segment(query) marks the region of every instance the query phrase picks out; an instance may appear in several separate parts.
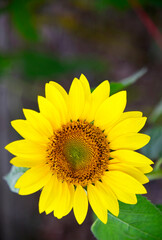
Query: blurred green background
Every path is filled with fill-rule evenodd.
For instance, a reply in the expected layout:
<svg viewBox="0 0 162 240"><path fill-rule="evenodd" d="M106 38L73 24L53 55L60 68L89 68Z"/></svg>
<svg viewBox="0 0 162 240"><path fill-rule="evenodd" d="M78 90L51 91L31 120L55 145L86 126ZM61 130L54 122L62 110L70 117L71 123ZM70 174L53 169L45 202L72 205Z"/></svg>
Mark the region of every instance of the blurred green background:
<svg viewBox="0 0 162 240"><path fill-rule="evenodd" d="M156 171L160 172L160 160L162 156L162 139L161 135L162 131L162 103L160 102L162 89L162 38L160 32L162 28L162 0L156 0L65 0L57 1L51 0L0 0L0 145L1 149L0 162L0 175L5 176L11 167L9 163L11 156L3 149L6 144L19 138L18 134L11 128L10 121L19 118L23 118L22 108L30 108L38 110L37 101L37 95L44 95L44 84L51 80L58 82L68 91L73 77L79 77L81 73L85 74L93 88L106 79L113 83L113 89L120 89L121 85L117 83L124 79L135 83L128 87L128 103L127 110L141 110L149 119L145 129L152 138L151 142L142 152L157 162ZM11 192L1 176L0 185L0 236L2 240L36 239L43 240L70 240L75 239L80 240L95 239L90 231L90 227L92 223L91 211L83 224L78 226L72 214L60 220L55 219L52 215L47 216L38 214L38 201L39 193L23 197ZM161 180L155 180L146 185L148 192L148 198L155 203L162 203L162 192L160 191L162 184ZM158 178L151 174L150 179Z"/></svg>

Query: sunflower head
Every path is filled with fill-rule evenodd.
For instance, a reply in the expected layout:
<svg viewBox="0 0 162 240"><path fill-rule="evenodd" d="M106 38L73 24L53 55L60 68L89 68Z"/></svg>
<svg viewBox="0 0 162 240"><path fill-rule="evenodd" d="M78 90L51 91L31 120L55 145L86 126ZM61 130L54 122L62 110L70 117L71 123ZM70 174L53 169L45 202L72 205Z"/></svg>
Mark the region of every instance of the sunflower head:
<svg viewBox="0 0 162 240"><path fill-rule="evenodd" d="M7 145L6 149L16 156L10 161L14 166L30 168L18 179L15 187L19 189L19 194L23 195L27 195L35 192L41 190L39 202L39 212L53 213L55 217L60 218L66 215L73 209L75 217L79 224L83 222L87 214L88 206L88 201L97 216L103 223L107 223L107 211L109 211L117 217L119 213L119 207L118 200L130 204L137 203L136 194L143 194L147 192L143 185L148 182L148 178L144 174L152 171L151 163L154 163L150 159L135 151L147 144L150 138L144 134L138 133L143 127L146 121L146 117L142 117L142 113L137 111L129 112L124 112L126 105L126 92L122 91L109 97L110 88L108 80L103 82L91 93L89 83L85 76L82 74L79 79L75 78L72 83L68 94L58 83L52 81L46 84L45 91L45 97L38 97L39 112L27 109L23 109L26 120L16 120L11 123L14 128L24 139L13 142Z"/></svg>

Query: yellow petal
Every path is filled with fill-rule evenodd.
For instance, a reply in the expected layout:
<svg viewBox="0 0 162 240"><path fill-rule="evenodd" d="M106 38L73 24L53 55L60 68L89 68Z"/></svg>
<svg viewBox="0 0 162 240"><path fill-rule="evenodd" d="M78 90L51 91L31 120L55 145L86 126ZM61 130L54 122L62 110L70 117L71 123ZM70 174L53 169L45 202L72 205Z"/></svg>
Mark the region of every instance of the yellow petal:
<svg viewBox="0 0 162 240"><path fill-rule="evenodd" d="M42 178L48 174L49 171L50 173L50 169L48 165L40 165L33 167L25 172L18 180L15 185L16 188L32 186L33 185Z"/></svg>
<svg viewBox="0 0 162 240"><path fill-rule="evenodd" d="M154 170L153 169L150 165L146 165L138 167L139 170L144 173L149 173Z"/></svg>
<svg viewBox="0 0 162 240"><path fill-rule="evenodd" d="M92 122L94 119L96 112L101 104L109 97L110 91L110 85L108 81L106 80L103 82L96 88L95 89L92 93L91 96L92 100L91 98L91 106L89 110L89 112L86 119L88 120L86 121Z"/></svg>
<svg viewBox="0 0 162 240"><path fill-rule="evenodd" d="M95 118L94 124L102 129L103 129L103 125L104 127L105 125L107 130L112 124L118 120L125 108L126 104L126 91L122 91L113 95L104 101L99 108L96 113Z"/></svg>
<svg viewBox="0 0 162 240"><path fill-rule="evenodd" d="M122 121L128 118L138 118L142 117L143 113L139 111L130 111L122 113L121 117L120 117L119 121Z"/></svg>
<svg viewBox="0 0 162 240"><path fill-rule="evenodd" d="M87 195L84 189L79 185L78 185L75 191L74 198L74 204L73 208L75 217L78 223L81 224L82 224L87 214L88 208L88 202Z"/></svg>
<svg viewBox="0 0 162 240"><path fill-rule="evenodd" d="M110 159L109 162L109 164L113 164L120 163L120 160L115 158L114 159Z"/></svg>
<svg viewBox="0 0 162 240"><path fill-rule="evenodd" d="M14 165L14 166L21 167L25 167L30 168L34 166L42 164L46 162L46 161L45 157L44 159L40 158L34 158L34 157L33 155L33 159L31 159L23 157L15 157L11 159L10 163Z"/></svg>
<svg viewBox="0 0 162 240"><path fill-rule="evenodd" d="M84 91L85 98L89 97L89 96L91 93L91 91L89 83L86 77L82 74L81 73L80 80L80 81L83 87Z"/></svg>
<svg viewBox="0 0 162 240"><path fill-rule="evenodd" d="M106 129L104 133L108 135L108 139L110 142L114 140L117 137L127 133L136 133L140 131L143 127L145 124L147 118L145 117L141 118L129 118L122 121L117 124L107 133Z"/></svg>
<svg viewBox="0 0 162 240"><path fill-rule="evenodd" d="M108 168L110 171L117 170L121 171L133 177L141 183L144 184L150 181L149 180L139 169L138 171L138 169L127 164L120 163L112 164L110 163L108 166Z"/></svg>
<svg viewBox="0 0 162 240"><path fill-rule="evenodd" d="M97 217L104 223L106 224L107 222L107 216L108 218L107 210L103 204L99 193L97 190L97 188L91 184L90 183L87 187L87 192L89 201L92 208Z"/></svg>
<svg viewBox="0 0 162 240"><path fill-rule="evenodd" d="M121 149L125 149L136 150L141 148L146 145L149 142L150 138L151 137L145 134L137 133L126 133L128 134L124 134L114 139L109 145L110 149L114 150Z"/></svg>
<svg viewBox="0 0 162 240"><path fill-rule="evenodd" d="M128 112L123 112L118 120L110 126L108 126L107 130L107 134L115 125L116 127L116 124L120 123L120 122L130 118L141 118L143 114L142 112L136 111L130 111ZM106 129L106 126L105 127Z"/></svg>
<svg viewBox="0 0 162 240"><path fill-rule="evenodd" d="M39 180L38 182L33 185L34 186L24 187L20 188L19 193L19 195L28 195L34 193L38 191L43 187L44 187L44 186L48 181L50 177L50 174L48 174L48 175L44 177L45 178Z"/></svg>
<svg viewBox="0 0 162 240"><path fill-rule="evenodd" d="M81 73L80 80L80 81L82 85L84 90L85 102L84 109L80 117L80 119L84 120L87 119L87 115L88 116L91 109L91 91L89 83L86 77L82 74Z"/></svg>
<svg viewBox="0 0 162 240"><path fill-rule="evenodd" d="M118 151L114 151L110 152L110 157L118 159L122 162L125 163L138 167L146 166L147 164L149 165L154 163L150 160L150 159L143 155L137 152L136 152L129 150L116 150Z"/></svg>
<svg viewBox="0 0 162 240"><path fill-rule="evenodd" d="M74 200L74 193L75 189L74 191L74 185L72 184L68 184L69 192L70 192L70 196L69 205L67 205L67 207L64 213L64 216L68 214L72 209Z"/></svg>
<svg viewBox="0 0 162 240"><path fill-rule="evenodd" d="M42 154L43 157L47 156L46 155L46 145L43 145L39 144L26 140L18 140L16 141L15 141L7 145L5 148L7 150L11 153L15 155L23 156L32 154L34 155L38 155Z"/></svg>
<svg viewBox="0 0 162 240"><path fill-rule="evenodd" d="M102 183L98 181L95 183L95 187L97 188L104 205L110 212L116 216L120 215L119 214L119 205L117 199L115 195L110 188L105 185Z"/></svg>
<svg viewBox="0 0 162 240"><path fill-rule="evenodd" d="M32 110L28 109L23 109L24 114L26 118L30 123L34 129L40 133L41 134L49 138L50 137L52 136L53 132L53 131L52 127L50 123L42 114Z"/></svg>
<svg viewBox="0 0 162 240"><path fill-rule="evenodd" d="M125 173L120 171L115 170L113 171L109 171L105 173L105 177L106 175L108 182L109 180L110 186L113 182L113 185L118 186L123 190L126 192L134 193L138 194L142 194L147 193L147 192L143 185L134 178L129 175Z"/></svg>
<svg viewBox="0 0 162 240"><path fill-rule="evenodd" d="M49 139L45 136L41 135L38 131L35 130L27 120L23 120L19 119L20 120L15 120L11 122L12 127L24 138L28 139L32 141L45 143L49 142Z"/></svg>
<svg viewBox="0 0 162 240"><path fill-rule="evenodd" d="M48 206L45 210L46 214L48 214L52 212L55 208L57 206L58 202L60 199L60 197L62 193L62 182L58 180L56 175L54 175L54 183L52 191L48 199L47 206Z"/></svg>
<svg viewBox="0 0 162 240"><path fill-rule="evenodd" d="M54 204L54 213L53 211L54 216L58 218L59 219L68 214L71 210L73 205L74 193L74 186L72 184L68 184L65 182L59 182L60 186L58 187L61 189L58 194L58 195L55 200L53 204Z"/></svg>
<svg viewBox="0 0 162 240"><path fill-rule="evenodd" d="M135 204L137 203L137 199L135 194L126 192L121 189L120 186L119 184L119 186L115 185L111 182L110 184L109 179L107 179L104 175L102 179L104 185L106 185L109 189L111 186L112 191L114 192L117 197L117 199L125 203L130 204Z"/></svg>
<svg viewBox="0 0 162 240"><path fill-rule="evenodd" d="M52 191L52 190L54 183L54 179L53 174L50 179L47 183L43 188L40 195L39 202L39 213L41 213L47 208L45 207L49 207L47 205L48 199Z"/></svg>
<svg viewBox="0 0 162 240"><path fill-rule="evenodd" d="M50 84L59 90L59 91L62 95L66 103L68 100L68 95L64 88L59 84L53 81L50 81L49 84Z"/></svg>
<svg viewBox="0 0 162 240"><path fill-rule="evenodd" d="M58 111L61 117L62 123L65 124L70 120L69 117L67 106L67 103L66 103L64 98L58 89L52 85L47 83L45 87L46 98L51 102Z"/></svg>
<svg viewBox="0 0 162 240"><path fill-rule="evenodd" d="M40 111L43 116L48 119L51 124L53 128L53 129L57 129L61 127L62 124L59 112L58 111L52 104L52 103L45 98L41 96L38 96L38 103Z"/></svg>
<svg viewBox="0 0 162 240"><path fill-rule="evenodd" d="M69 206L70 198L70 194L67 182L65 180L63 183L59 183L62 185L62 189L61 194L58 198L57 202L55 202L54 215L56 217L59 219L63 217L67 211L67 209Z"/></svg>
<svg viewBox="0 0 162 240"><path fill-rule="evenodd" d="M80 118L81 115L84 109L85 101L85 99L83 87L80 81L76 78L75 77L71 85L69 92L69 104L70 118L74 121L75 121Z"/></svg>
<svg viewBox="0 0 162 240"><path fill-rule="evenodd" d="M16 188L20 188L19 193L21 195L26 195L31 194L39 190L46 185L46 184L49 180L51 176L51 173L45 169L43 173L41 169L39 169L39 171L34 167L31 169L27 170L18 180L15 186Z"/></svg>

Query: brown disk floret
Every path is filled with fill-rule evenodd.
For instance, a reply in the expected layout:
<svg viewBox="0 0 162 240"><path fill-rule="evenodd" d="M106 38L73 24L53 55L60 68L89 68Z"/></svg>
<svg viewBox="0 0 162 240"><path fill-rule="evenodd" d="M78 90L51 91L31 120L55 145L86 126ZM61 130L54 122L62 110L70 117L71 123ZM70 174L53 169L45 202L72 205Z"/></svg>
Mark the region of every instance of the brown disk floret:
<svg viewBox="0 0 162 240"><path fill-rule="evenodd" d="M62 126L62 128L54 132L53 136L50 139L47 150L47 162L50 166L53 173L57 173L58 178L62 181L66 181L75 185L79 184L85 187L89 183L95 183L95 181L100 179L103 173L107 169L109 158L109 145L106 137L104 133L97 127L92 124L81 120L70 122Z"/></svg>

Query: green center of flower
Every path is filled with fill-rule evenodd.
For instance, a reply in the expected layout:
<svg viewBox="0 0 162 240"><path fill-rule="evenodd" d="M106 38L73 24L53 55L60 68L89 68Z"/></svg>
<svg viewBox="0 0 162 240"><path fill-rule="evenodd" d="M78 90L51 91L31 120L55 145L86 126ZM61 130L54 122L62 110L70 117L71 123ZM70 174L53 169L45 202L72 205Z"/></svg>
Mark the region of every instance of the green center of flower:
<svg viewBox="0 0 162 240"><path fill-rule="evenodd" d="M87 184L91 183L95 183L95 181L100 179L104 172L104 171L108 169L109 155L109 146L107 138L101 129L100 129L91 123L85 121L79 120L70 122L62 126L62 128L55 131L53 135L50 139L47 149L47 164L49 164L52 172L57 175L57 176L61 181L65 181L71 183L75 185L80 184L83 186L87 186Z"/></svg>
<svg viewBox="0 0 162 240"><path fill-rule="evenodd" d="M89 154L89 150L88 149L85 145L81 140L79 141L78 142L78 138L76 142L73 138L73 140L69 140L65 145L64 149L64 153L67 160L71 163L75 170L82 166L83 167L86 163L88 159Z"/></svg>

